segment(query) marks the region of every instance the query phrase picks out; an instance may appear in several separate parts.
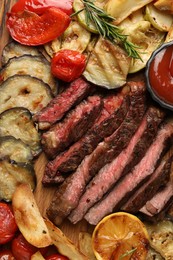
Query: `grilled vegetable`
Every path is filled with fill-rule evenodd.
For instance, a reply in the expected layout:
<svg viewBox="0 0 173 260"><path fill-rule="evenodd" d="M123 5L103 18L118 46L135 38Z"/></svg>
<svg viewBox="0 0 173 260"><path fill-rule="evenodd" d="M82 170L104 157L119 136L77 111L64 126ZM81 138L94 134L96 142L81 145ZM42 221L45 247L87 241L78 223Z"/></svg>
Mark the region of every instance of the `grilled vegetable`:
<svg viewBox="0 0 173 260"><path fill-rule="evenodd" d="M32 154L34 156L38 155L41 151L41 147L40 140L41 138L40 133L38 133L32 120L32 116L29 110L25 108L21 107L16 107L9 109L0 114L0 136L9 136L9 135L13 136L17 139L21 140L31 148Z"/></svg>
<svg viewBox="0 0 173 260"><path fill-rule="evenodd" d="M89 32L82 27L78 22L74 21L73 21L69 24L71 25L67 28L62 37L62 43L61 48L65 49L76 50L80 52L83 52L86 48L89 43L91 35L90 32Z"/></svg>
<svg viewBox="0 0 173 260"><path fill-rule="evenodd" d="M9 160L9 159L12 161L25 163L29 163L33 158L30 147L24 143L19 139L17 139L12 136L3 136L5 137L0 137L0 160L6 159Z"/></svg>
<svg viewBox="0 0 173 260"><path fill-rule="evenodd" d="M173 14L173 2L170 0L156 0L154 4L157 9L161 11L165 11L170 14Z"/></svg>
<svg viewBox="0 0 173 260"><path fill-rule="evenodd" d="M11 58L16 57L22 56L26 54L34 56L38 56L41 55L37 48L28 46L22 45L14 41L13 41L9 43L3 48L1 62L2 60L2 65L4 66Z"/></svg>
<svg viewBox="0 0 173 260"><path fill-rule="evenodd" d="M0 113L1 113L7 109L14 107L18 107L23 106L28 109L29 109L31 113L34 113L38 111L48 104L52 97L51 92L48 85L36 78L34 78L28 75L15 75L11 77L10 77L3 82L0 86L0 97L1 95L0 104Z"/></svg>
<svg viewBox="0 0 173 260"><path fill-rule="evenodd" d="M53 57L59 50L64 49L76 50L80 52L83 52L86 48L89 43L91 35L90 32L89 32L82 27L78 22L74 21L72 21L69 26L64 33L61 38L57 38L49 43L45 44L44 47L47 53L50 57Z"/></svg>
<svg viewBox="0 0 173 260"><path fill-rule="evenodd" d="M121 28L122 28L124 33L127 34L130 41L138 46L139 46L139 52L142 60L138 59L132 59L129 71L129 73L133 73L138 71L144 68L153 51L161 44L164 40L165 33L161 32L153 27L152 27L150 22L142 20L137 22L138 23L134 23L129 20L126 23L125 21L121 24Z"/></svg>
<svg viewBox="0 0 173 260"><path fill-rule="evenodd" d="M32 191L35 187L35 175L33 167L29 164L17 163L11 162L7 160L3 160L1 161L0 162L0 199L3 200L7 201L11 201L13 194L17 186L22 183L27 183L31 185Z"/></svg>
<svg viewBox="0 0 173 260"><path fill-rule="evenodd" d="M11 58L8 63L3 68L0 72L0 76L3 80L3 81L12 76L16 74L23 75L29 75L36 78L40 79L49 85L54 95L57 93L57 88L55 80L52 75L50 69L50 65L48 61L43 57L39 56L23 55L23 56Z"/></svg>
<svg viewBox="0 0 173 260"><path fill-rule="evenodd" d="M137 0L139 1L133 0L116 0L118 1L112 0L108 0L105 5L105 9L107 12L109 14L115 18L115 24L119 24L121 22L126 18L132 13L137 10L141 8L147 4L153 1L151 0Z"/></svg>
<svg viewBox="0 0 173 260"><path fill-rule="evenodd" d="M148 4L146 7L146 14L145 16L146 20L150 21L153 26L157 29L161 31L165 31L168 32L173 22L173 16L164 12L163 12L159 10L152 4Z"/></svg>
<svg viewBox="0 0 173 260"><path fill-rule="evenodd" d="M127 75L129 70L131 58L129 57L128 56L126 52L117 45L113 45L111 42L106 40L100 37L96 44L93 48L91 46L91 52L87 65L83 74L86 78L89 82L90 81L95 84L109 89L112 89L120 87L125 84Z"/></svg>
<svg viewBox="0 0 173 260"><path fill-rule="evenodd" d="M57 38L50 42L46 44L44 44L44 48L46 52L51 58L53 57L55 53L59 51L61 47L61 38L59 38L61 37Z"/></svg>

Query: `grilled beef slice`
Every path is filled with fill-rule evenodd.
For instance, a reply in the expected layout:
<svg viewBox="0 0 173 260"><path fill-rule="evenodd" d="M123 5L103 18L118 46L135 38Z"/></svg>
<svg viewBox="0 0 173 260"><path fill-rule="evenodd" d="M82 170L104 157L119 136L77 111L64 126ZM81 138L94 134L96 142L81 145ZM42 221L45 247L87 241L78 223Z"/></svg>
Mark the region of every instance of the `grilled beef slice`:
<svg viewBox="0 0 173 260"><path fill-rule="evenodd" d="M124 103L122 106L125 107L128 105L128 99L126 98L123 97L122 93L115 95L110 95L103 99L104 106L101 112L101 116L96 121L91 129L89 129L85 135L78 141L72 145L71 145L69 149L64 152L60 154L53 160L48 162L46 166L44 175L42 181L44 185L51 183L57 183L63 178L60 172L67 172L74 171L80 163L85 156L91 153L100 141L105 137L111 134L116 130L117 124L116 117L123 119L123 114L125 110L121 106L123 99L124 98Z"/></svg>
<svg viewBox="0 0 173 260"><path fill-rule="evenodd" d="M170 144L170 140L173 135L173 123L168 123L160 129L154 141L151 145L142 159L133 169L133 170L124 176L105 197L93 206L89 210L85 216L85 219L91 224L95 225L106 215L116 210L120 209L120 206L122 206L122 203L125 203L125 198L127 202L127 200L131 194L133 194L138 187L147 180L155 170L161 158L168 149Z"/></svg>
<svg viewBox="0 0 173 260"><path fill-rule="evenodd" d="M77 104L88 95L91 90L91 85L86 81L82 78L78 78L71 83L69 85L63 92L59 94L54 98L52 99L48 105L36 114L33 116L33 120L37 122L38 122L39 129L43 130L44 129L48 129L52 124L61 119L62 119L66 112L72 107Z"/></svg>
<svg viewBox="0 0 173 260"><path fill-rule="evenodd" d="M166 207L169 202L169 201L173 199L173 183L171 179L164 188L160 190L148 201L146 203L139 211L146 215L150 217L152 217L160 213Z"/></svg>
<svg viewBox="0 0 173 260"><path fill-rule="evenodd" d="M80 198L84 191L86 186L90 180L105 164L109 162L117 155L127 146L130 139L138 127L141 121L143 116L146 109L145 95L144 86L141 82L133 82L129 84L131 88L130 99L130 105L129 110L124 120L118 128L111 136L105 139L105 141L101 142L91 154L85 157L75 172L66 179L62 185L58 188L52 201L47 211L48 216L54 223L59 224L77 205ZM119 124L121 120L117 118ZM99 163L96 162L99 161Z"/></svg>
<svg viewBox="0 0 173 260"><path fill-rule="evenodd" d="M124 173L124 169L129 162L132 161L133 156L136 156L135 152L138 148L142 141L143 145L146 138L146 134L148 131L148 135L147 142L143 147L142 153L137 156L138 160L142 158L147 149L148 148L157 132L159 124L163 120L164 114L161 109L154 107L150 107L147 111L139 127L131 139L126 149L125 149L110 163L105 165L91 181L86 188L85 192L81 198L78 205L71 213L68 217L72 223L76 223L82 219L86 213L89 208L102 198L104 194L110 190L111 188ZM131 169L129 167L129 172ZM133 162L133 166L135 165Z"/></svg>
<svg viewBox="0 0 173 260"><path fill-rule="evenodd" d="M96 95L86 98L88 99L83 101L65 117L63 121L57 123L48 130L47 132L43 133L41 142L44 150L46 154L49 158L53 158L55 157L57 153L64 151L68 146L81 138L93 124L95 120L96 120L100 113L103 105L103 103L100 97Z"/></svg>
<svg viewBox="0 0 173 260"><path fill-rule="evenodd" d="M168 152L161 161L159 165L152 175L151 176L148 181L145 182L130 198L121 208L123 210L128 212L135 213L139 211L145 204L145 203L153 197L159 189L160 187L164 185L169 181L170 177L170 173L171 165L173 157L173 153Z"/></svg>

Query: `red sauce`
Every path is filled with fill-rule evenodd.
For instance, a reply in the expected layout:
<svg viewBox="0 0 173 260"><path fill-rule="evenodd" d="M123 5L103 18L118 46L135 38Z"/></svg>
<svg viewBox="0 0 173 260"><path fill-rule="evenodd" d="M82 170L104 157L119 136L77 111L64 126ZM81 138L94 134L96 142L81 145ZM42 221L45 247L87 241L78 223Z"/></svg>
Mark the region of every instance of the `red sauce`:
<svg viewBox="0 0 173 260"><path fill-rule="evenodd" d="M150 65L149 74L149 80L153 90L156 95L157 96L167 103L172 104L173 104L173 45L163 49L158 53L157 53Z"/></svg>

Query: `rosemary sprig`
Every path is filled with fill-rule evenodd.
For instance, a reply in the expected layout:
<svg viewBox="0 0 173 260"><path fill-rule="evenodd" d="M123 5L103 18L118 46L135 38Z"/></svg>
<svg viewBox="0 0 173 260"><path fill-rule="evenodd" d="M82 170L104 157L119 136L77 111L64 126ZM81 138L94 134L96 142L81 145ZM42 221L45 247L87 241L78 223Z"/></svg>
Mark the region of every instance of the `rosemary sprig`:
<svg viewBox="0 0 173 260"><path fill-rule="evenodd" d="M84 6L85 7L72 15L76 15L83 11L85 11L85 20L88 27L91 22L95 25L96 29L100 35L113 43L123 44L122 45L123 47L126 51L129 56L133 58L142 60L137 50L140 47L127 40L127 35L122 34L122 30L117 26L111 23L116 20L115 19L115 18L109 15L102 9L96 6L93 1L87 0L82 0Z"/></svg>
<svg viewBox="0 0 173 260"><path fill-rule="evenodd" d="M125 252L127 253L122 254L119 259L120 260L129 255L134 253L137 249L138 248L133 248L135 249L132 249L128 251Z"/></svg>

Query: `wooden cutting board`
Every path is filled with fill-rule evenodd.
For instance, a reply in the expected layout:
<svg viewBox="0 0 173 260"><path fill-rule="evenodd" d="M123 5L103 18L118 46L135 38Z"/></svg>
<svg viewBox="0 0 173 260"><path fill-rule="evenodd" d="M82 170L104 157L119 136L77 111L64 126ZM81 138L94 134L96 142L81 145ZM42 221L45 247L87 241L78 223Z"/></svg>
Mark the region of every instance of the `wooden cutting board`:
<svg viewBox="0 0 173 260"><path fill-rule="evenodd" d="M48 207L53 196L54 196L54 192L56 188L46 188L42 186L41 182L44 171L45 166L47 161L45 155L41 154L39 158L36 160L35 165L35 169L37 180L37 186L34 192L36 200L38 204L40 210L43 216L46 216L46 210ZM10 39L10 37L7 30L5 22L6 22L6 14L10 9L12 5L17 1L15 0L0 0L0 55L2 52L3 47L7 44ZM92 227L84 221L82 221L76 225L72 225L68 220L64 221L60 227L65 234L75 243L77 244L78 242L78 236L80 231L92 231Z"/></svg>

